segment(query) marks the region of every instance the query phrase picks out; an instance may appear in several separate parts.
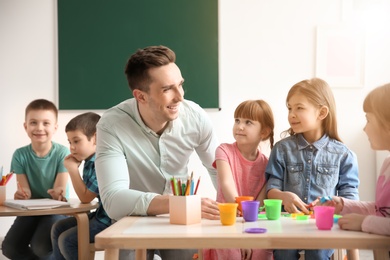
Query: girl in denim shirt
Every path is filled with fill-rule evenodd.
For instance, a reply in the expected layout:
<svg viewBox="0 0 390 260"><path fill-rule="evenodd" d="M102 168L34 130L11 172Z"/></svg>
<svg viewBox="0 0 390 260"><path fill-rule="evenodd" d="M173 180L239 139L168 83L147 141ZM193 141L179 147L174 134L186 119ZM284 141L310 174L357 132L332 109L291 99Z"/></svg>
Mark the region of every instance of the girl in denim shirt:
<svg viewBox="0 0 390 260"><path fill-rule="evenodd" d="M358 164L355 154L342 143L337 131L336 108L334 98L330 87L324 80L317 78L300 81L292 87L287 95L286 104L289 112L288 117L290 127L287 131L290 136L276 143L271 152L266 170L267 186L267 197L273 199L282 199L284 210L290 213L301 212L309 215L308 204L321 196L335 195L358 201ZM335 250L329 249L327 250L305 250L305 259L329 259ZM299 259L299 249L294 250L274 250L274 259Z"/></svg>

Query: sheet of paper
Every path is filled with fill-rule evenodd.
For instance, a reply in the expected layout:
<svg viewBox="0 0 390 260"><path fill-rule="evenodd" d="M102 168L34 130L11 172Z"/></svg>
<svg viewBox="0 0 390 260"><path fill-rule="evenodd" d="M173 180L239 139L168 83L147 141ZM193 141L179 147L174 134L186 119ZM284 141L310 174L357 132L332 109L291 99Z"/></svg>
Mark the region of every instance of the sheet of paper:
<svg viewBox="0 0 390 260"><path fill-rule="evenodd" d="M27 210L31 210L46 209L62 207L69 207L71 203L46 198L44 199L39 199L19 200L9 199L4 202L4 206Z"/></svg>

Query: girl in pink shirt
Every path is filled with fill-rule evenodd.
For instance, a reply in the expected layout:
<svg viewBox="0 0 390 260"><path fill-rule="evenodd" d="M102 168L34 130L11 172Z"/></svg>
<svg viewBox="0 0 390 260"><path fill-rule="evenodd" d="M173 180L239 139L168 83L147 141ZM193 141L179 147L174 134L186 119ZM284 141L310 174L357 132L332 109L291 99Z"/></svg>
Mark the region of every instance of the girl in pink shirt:
<svg viewBox="0 0 390 260"><path fill-rule="evenodd" d="M337 221L341 229L360 231L390 236L390 157L387 157L384 162L380 171L380 175L377 181L375 202L352 201L344 198L334 197L332 201L325 203L328 205L332 205L336 207L335 212L344 216ZM372 150L390 150L390 84L386 84L371 91L364 100L363 109L366 114L366 123L364 130L368 136Z"/></svg>
<svg viewBox="0 0 390 260"><path fill-rule="evenodd" d="M235 198L239 196L252 196L258 200L262 204L265 197L266 186L265 169L268 159L259 149L260 142L269 140L271 149L272 149L274 141L273 136L274 122L272 110L268 104L262 100L249 100L241 103L236 109L234 115L233 135L236 141L234 144L221 144L216 151L216 159L213 165L217 170L218 187L217 190L217 202L235 202ZM203 256L205 260L244 259L273 259L272 250L231 249L207 249L203 251Z"/></svg>

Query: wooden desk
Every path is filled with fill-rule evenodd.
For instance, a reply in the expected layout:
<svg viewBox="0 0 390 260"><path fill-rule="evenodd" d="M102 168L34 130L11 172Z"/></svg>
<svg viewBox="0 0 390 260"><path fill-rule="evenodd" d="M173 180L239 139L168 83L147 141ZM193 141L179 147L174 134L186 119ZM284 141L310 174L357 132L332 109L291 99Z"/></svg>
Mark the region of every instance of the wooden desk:
<svg viewBox="0 0 390 260"><path fill-rule="evenodd" d="M71 206L69 207L51 209L39 210L22 210L4 206L0 206L0 217L5 216L31 216L54 215L71 215L75 217L77 221L78 235L78 253L79 259L88 259L89 255L89 224L88 213L92 210L98 208L98 202L96 201L86 204L81 203L78 199L70 199Z"/></svg>
<svg viewBox="0 0 390 260"><path fill-rule="evenodd" d="M186 225L169 225L169 215L154 217L125 217L100 233L95 238L95 247L105 249L105 260L118 259L119 249L136 249L136 260L146 259L146 249L151 248L165 249L210 248L256 248L279 249L324 249L328 248L341 249L370 249L374 250L375 259L389 259L390 237L351 231L342 230L336 225L329 231L322 231L317 229L314 219L306 220L297 220L287 217L283 217L279 220L272 221L266 220L259 220L255 222L242 223L242 218L238 218L235 226L222 226L219 220L215 221L203 219L201 224ZM248 227L259 227L266 228L267 232L263 234L250 234L242 231Z"/></svg>

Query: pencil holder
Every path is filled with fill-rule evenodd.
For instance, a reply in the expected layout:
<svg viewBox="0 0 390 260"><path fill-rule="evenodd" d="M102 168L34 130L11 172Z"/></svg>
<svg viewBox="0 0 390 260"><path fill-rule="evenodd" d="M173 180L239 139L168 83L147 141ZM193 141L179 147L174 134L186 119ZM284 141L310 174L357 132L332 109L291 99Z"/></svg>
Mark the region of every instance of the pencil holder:
<svg viewBox="0 0 390 260"><path fill-rule="evenodd" d="M200 223L201 221L201 198L196 195L190 195L188 196L170 196L169 199L170 224L174 224L187 225L191 224Z"/></svg>
<svg viewBox="0 0 390 260"><path fill-rule="evenodd" d="M3 205L5 200L6 200L6 186L4 185L0 185L0 206L2 206Z"/></svg>

